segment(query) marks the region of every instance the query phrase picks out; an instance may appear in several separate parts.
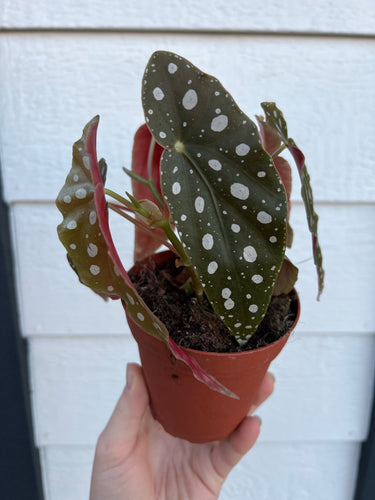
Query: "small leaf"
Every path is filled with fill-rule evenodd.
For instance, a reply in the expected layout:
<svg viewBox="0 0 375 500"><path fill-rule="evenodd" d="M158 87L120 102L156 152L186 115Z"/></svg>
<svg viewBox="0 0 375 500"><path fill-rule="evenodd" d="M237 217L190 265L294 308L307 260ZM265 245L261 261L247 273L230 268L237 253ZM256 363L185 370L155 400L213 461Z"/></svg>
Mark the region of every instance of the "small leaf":
<svg viewBox="0 0 375 500"><path fill-rule="evenodd" d="M99 119L98 115L85 126L81 139L74 144L72 167L55 203L63 216L63 222L57 227L59 237L68 252L68 258L73 268L77 273L81 282L103 296L122 299L131 317L146 332L162 340L176 357L190 366L196 378L211 388L231 397L237 397L211 376L207 374L186 354L169 338L169 334L165 326L149 309L137 292L122 264L113 243L109 227L103 183L103 169L99 169L96 154L96 135Z"/></svg>
<svg viewBox="0 0 375 500"><path fill-rule="evenodd" d="M99 160L99 170L100 176L103 184L104 186L106 182L107 170L107 165L104 159L103 158Z"/></svg>
<svg viewBox="0 0 375 500"><path fill-rule="evenodd" d="M148 158L152 136L146 124L143 124L137 131L134 138L132 157L132 171L136 174L148 180ZM161 246L160 239L168 241L164 231L158 228L151 230L159 236L159 240L155 239L151 234L144 231L140 227L135 227L134 261L141 260L155 252ZM152 162L152 179L158 191L161 195L160 178L160 160L163 149L160 145L156 143L153 153ZM149 188L145 185L133 179L132 184L133 196L139 200L146 199L156 201Z"/></svg>
<svg viewBox="0 0 375 500"><path fill-rule="evenodd" d="M113 243L109 228L102 176L103 170L99 169L96 157L96 134L99 118L95 117L84 129L82 138L74 144L72 167L65 184L58 196L56 203L64 218L62 223L58 227L59 237L65 247L81 281L95 291L113 298L122 298L128 306L129 313L137 323L141 325L144 330L168 342L168 333L163 325L148 309L138 295L119 258Z"/></svg>
<svg viewBox="0 0 375 500"><path fill-rule="evenodd" d="M261 140L263 148L264 148L272 158L279 150L281 145L281 141L280 137L276 131L266 122L262 116L256 116L259 127Z"/></svg>
<svg viewBox="0 0 375 500"><path fill-rule="evenodd" d="M155 144L152 159L152 164L151 168L152 174L152 179L149 179L148 164L148 158L152 137L152 135L145 123L137 131L134 137L132 156L132 171L145 179L153 181L159 193L161 194L160 175L160 160L164 149L157 143ZM133 180L132 182L133 194L137 199L145 198L156 201L148 187Z"/></svg>
<svg viewBox="0 0 375 500"><path fill-rule="evenodd" d="M188 61L172 53L158 51L153 54L147 66L143 81L143 106L147 122L154 137L165 149L161 162L162 188L185 249L205 288L205 292L210 302L240 343L245 343L258 326L266 311L277 275L282 263L285 249L287 208L286 197L280 178L269 156L262 148L257 126L237 107L233 99L216 79L203 73Z"/></svg>
<svg viewBox="0 0 375 500"><path fill-rule="evenodd" d="M285 258L282 265L281 269L277 278L273 292L273 295L276 296L283 294L289 294L292 290L298 278L298 268L292 264L289 259Z"/></svg>
<svg viewBox="0 0 375 500"><path fill-rule="evenodd" d="M289 223L291 207L290 199L292 188L292 177L291 168L288 162L282 157L278 155L282 143L280 137L274 128L273 128L266 122L262 116L256 116L259 126L261 139L263 148L269 153L280 176L286 192L288 205L287 228L287 247L291 248L293 239L293 231Z"/></svg>
<svg viewBox="0 0 375 500"><path fill-rule="evenodd" d="M280 176L286 192L288 206L287 225L287 247L291 248L293 239L293 231L291 227L289 222L291 209L291 204L290 199L292 188L292 176L290 164L281 156L277 156L277 157L273 159L274 164Z"/></svg>
<svg viewBox="0 0 375 500"><path fill-rule="evenodd" d="M276 130L281 139L289 150L295 161L300 177L302 185L301 192L305 207L309 229L312 234L312 241L314 260L317 269L318 279L318 301L324 287L324 271L322 261L322 254L318 239L318 216L314 210L312 188L311 189L310 179L305 162L305 158L302 152L296 145L292 138L288 138L287 125L282 112L276 107L275 103L269 102L265 102L261 104L265 112L267 123Z"/></svg>
<svg viewBox="0 0 375 500"><path fill-rule="evenodd" d="M292 189L292 177L291 168L288 162L282 157L278 156L278 157L274 158L274 164L280 176L286 192L288 203L290 202L290 198Z"/></svg>

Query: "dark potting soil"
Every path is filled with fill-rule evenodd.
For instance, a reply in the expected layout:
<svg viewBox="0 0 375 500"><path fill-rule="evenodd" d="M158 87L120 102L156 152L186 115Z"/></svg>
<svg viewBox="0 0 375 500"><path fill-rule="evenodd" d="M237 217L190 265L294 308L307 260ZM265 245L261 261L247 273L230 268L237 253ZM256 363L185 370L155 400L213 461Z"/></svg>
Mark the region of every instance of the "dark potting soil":
<svg viewBox="0 0 375 500"><path fill-rule="evenodd" d="M239 352L262 347L278 339L288 332L293 324L297 313L297 299L294 291L287 295L282 295L272 298L266 314L256 331L245 345L239 346L234 337L214 310L206 298L201 302L193 295L188 296L180 287L186 281L186 269L182 267L175 268L174 258L160 267L145 267L136 275L128 273L140 295L151 310L166 326L172 338L179 346L209 352Z"/></svg>

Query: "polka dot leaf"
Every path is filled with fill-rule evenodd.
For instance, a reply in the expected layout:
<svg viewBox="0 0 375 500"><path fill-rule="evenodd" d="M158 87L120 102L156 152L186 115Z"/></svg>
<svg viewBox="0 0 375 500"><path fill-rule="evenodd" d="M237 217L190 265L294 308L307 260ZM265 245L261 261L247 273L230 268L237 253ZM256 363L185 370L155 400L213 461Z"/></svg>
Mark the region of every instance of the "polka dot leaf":
<svg viewBox="0 0 375 500"><path fill-rule="evenodd" d="M287 205L286 194L279 175L270 157L262 147L257 127L238 107L233 99L216 78L203 73L187 60L173 53L158 51L153 54L147 66L143 80L142 98L146 121L154 137L165 149L161 161L162 189L186 252L197 272L210 302L240 343L244 344L255 331L266 311L285 254Z"/></svg>
<svg viewBox="0 0 375 500"><path fill-rule="evenodd" d="M262 146L270 155L275 166L281 178L286 193L288 205L287 228L287 247L291 248L293 240L293 231L289 222L290 218L291 203L290 199L292 190L292 173L290 165L280 154L283 149L280 137L276 131L266 122L262 116L256 116L259 128Z"/></svg>
<svg viewBox="0 0 375 500"><path fill-rule="evenodd" d="M291 153L297 167L301 181L301 194L305 207L308 224L312 237L312 242L314 261L317 270L318 282L318 300L324 288L324 273L321 248L318 239L318 216L314 210L313 197L310 179L305 162L305 158L301 150L298 148L293 139L289 138L286 121L281 110L277 108L276 104L272 102L265 102L261 104L266 116L266 123L276 131L282 141Z"/></svg>
<svg viewBox="0 0 375 500"><path fill-rule="evenodd" d="M98 115L86 125L81 138L74 144L72 166L64 185L57 198L56 204L63 216L63 220L57 229L59 237L68 252L68 260L78 275L81 282L102 296L114 299L122 299L130 316L140 325L143 330L165 342L174 356L187 364L192 370L195 377L212 389L232 397L237 397L211 376L202 370L195 360L185 353L172 341L165 326L150 310L138 294L133 285L121 262L113 243L109 227L104 190L105 173L106 169L104 160L97 162L96 151L96 133L99 120Z"/></svg>

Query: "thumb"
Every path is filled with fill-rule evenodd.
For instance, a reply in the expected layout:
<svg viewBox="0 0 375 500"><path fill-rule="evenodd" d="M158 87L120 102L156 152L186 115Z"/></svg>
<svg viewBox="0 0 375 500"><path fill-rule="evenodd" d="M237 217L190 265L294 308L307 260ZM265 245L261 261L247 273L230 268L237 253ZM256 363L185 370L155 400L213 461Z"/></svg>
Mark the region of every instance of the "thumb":
<svg viewBox="0 0 375 500"><path fill-rule="evenodd" d="M141 367L134 363L127 364L126 381L126 385L106 426L99 438L97 448L97 454L104 455L108 458L125 458L132 450L137 439L143 420L144 415L149 409L149 398L147 389Z"/></svg>

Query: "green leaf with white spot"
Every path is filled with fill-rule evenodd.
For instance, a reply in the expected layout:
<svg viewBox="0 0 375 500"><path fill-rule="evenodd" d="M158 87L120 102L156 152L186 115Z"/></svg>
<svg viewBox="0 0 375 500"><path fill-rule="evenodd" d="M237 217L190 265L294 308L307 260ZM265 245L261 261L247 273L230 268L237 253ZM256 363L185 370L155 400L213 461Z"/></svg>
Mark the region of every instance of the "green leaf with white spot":
<svg viewBox="0 0 375 500"><path fill-rule="evenodd" d="M240 110L230 95L214 77L203 73L186 59L169 52L158 51L152 55L144 74L142 94L144 111L148 125L155 138L165 149L161 162L162 189L188 256L196 269L210 302L240 343L245 343L255 331L266 311L285 252L287 203L285 191L270 156L263 150L256 125Z"/></svg>
<svg viewBox="0 0 375 500"><path fill-rule="evenodd" d="M318 238L318 216L314 210L313 195L309 176L305 162L305 157L301 150L298 148L293 139L288 137L287 125L282 112L273 102L264 102L261 105L265 113L267 124L273 128L278 134L282 141L289 150L296 164L299 174L301 182L301 194L305 207L308 225L310 231L312 236L312 242L314 261L316 267L318 279L318 301L324 287L324 274L322 253Z"/></svg>
<svg viewBox="0 0 375 500"><path fill-rule="evenodd" d="M58 236L68 252L68 260L78 275L81 282L104 297L115 299L121 298L129 314L144 331L162 340L168 347L173 355L188 365L196 378L212 389L230 397L238 398L212 376L203 371L195 359L185 352L171 339L165 326L151 311L139 295L122 264L113 243L108 221L104 189L106 167L103 161L97 162L96 149L96 135L99 119L97 115L85 126L81 139L74 144L72 167L56 200L56 204L64 218L58 228Z"/></svg>
<svg viewBox="0 0 375 500"><path fill-rule="evenodd" d="M96 153L96 133L99 117L95 117L86 125L81 138L74 144L72 166L65 183L57 198L56 203L63 216L63 221L58 227L58 234L68 253L70 263L79 276L80 281L101 295L113 298L120 298L126 303L129 313L144 330L168 343L169 334L165 327L151 312L137 293L120 260L113 244L108 222L106 203L104 193L104 185L106 169L104 160L97 162Z"/></svg>

